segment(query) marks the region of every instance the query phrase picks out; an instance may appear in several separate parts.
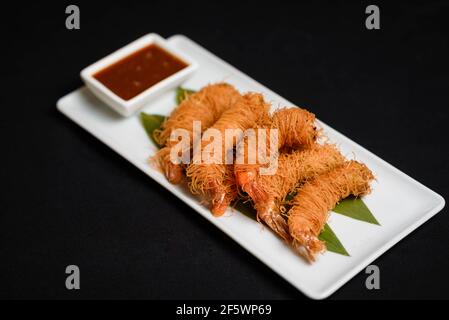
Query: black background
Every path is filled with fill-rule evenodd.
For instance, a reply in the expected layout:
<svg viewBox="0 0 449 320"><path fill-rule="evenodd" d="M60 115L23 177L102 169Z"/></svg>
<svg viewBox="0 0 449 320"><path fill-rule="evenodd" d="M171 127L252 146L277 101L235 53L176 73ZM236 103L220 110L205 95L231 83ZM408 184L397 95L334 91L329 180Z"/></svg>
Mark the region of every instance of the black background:
<svg viewBox="0 0 449 320"><path fill-rule="evenodd" d="M449 192L447 143L449 90L448 63L447 2L402 2L391 4L376 2L381 8L381 30L370 31L365 28L365 9L369 2L309 2L298 4L275 2L271 6L256 2L178 3L169 1L123 2L116 4L111 2L81 3L81 31L65 30L65 3L23 3L1 8L1 127L0 291L0 298L86 298L225 299L265 299L304 298L302 294L197 214L126 161L56 111L56 100L82 85L78 75L81 69L116 49L149 32L156 32L165 37L181 32L289 100L312 110L323 121L447 198ZM368 291L364 284L366 276L362 271L330 299L449 298L449 218L445 210L398 244L375 262L381 269L381 291ZM81 291L68 291L65 287L65 266L75 264L81 268Z"/></svg>

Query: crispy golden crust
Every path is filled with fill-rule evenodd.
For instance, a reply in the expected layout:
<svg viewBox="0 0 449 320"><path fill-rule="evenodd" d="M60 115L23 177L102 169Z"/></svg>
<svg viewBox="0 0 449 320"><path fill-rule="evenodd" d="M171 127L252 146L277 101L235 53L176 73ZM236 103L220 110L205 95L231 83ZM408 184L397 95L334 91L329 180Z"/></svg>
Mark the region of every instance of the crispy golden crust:
<svg viewBox="0 0 449 320"><path fill-rule="evenodd" d="M302 178L300 174L306 174L303 169L307 166L301 166L302 157L306 158L314 155L314 153L300 156L297 151L291 155L285 154L279 155L279 150L292 150L313 148L318 135L315 125L315 115L301 108L293 107L291 108L283 108L275 111L271 119L264 119L258 129L268 130L266 135L270 137L270 129L277 129L277 139L273 141L269 139L264 146L259 146L260 140L257 141L257 146L248 143L249 139L245 137L238 149L238 153L243 156L244 160L243 164L236 164L234 168L237 182L241 189L248 193L254 203L258 213L258 219L263 221L282 238L286 241L290 240L287 225L279 210L280 202ZM270 163L270 155L272 160L278 158L280 167L274 175L260 175L260 169ZM256 163L248 162L248 155L257 153ZM258 148L265 148L264 155L259 152ZM278 144L274 148L269 143ZM320 155L316 155L312 160L316 160ZM321 168L317 164L317 172ZM259 135L255 132L258 139ZM333 159L330 159L331 164Z"/></svg>
<svg viewBox="0 0 449 320"><path fill-rule="evenodd" d="M318 175L328 171L344 163L345 159L338 149L332 144L321 145L315 144L312 148L301 151L295 151L291 153L283 153L279 156L278 169L275 175L259 175L258 182L259 192L272 198L278 203L281 203L287 195L291 193L296 186Z"/></svg>
<svg viewBox="0 0 449 320"><path fill-rule="evenodd" d="M279 149L286 147L294 149L305 148L310 148L316 141L318 134L315 124L315 115L307 110L295 107L291 108L283 108L275 111L272 117L272 127L279 130Z"/></svg>
<svg viewBox="0 0 449 320"><path fill-rule="evenodd" d="M192 142L193 134L193 121L200 121L202 132L210 127L219 119L221 115L241 98L240 93L231 85L224 83L219 83L206 86L197 93L192 94L177 107L163 124L161 129L154 132L154 137L158 144L166 146L158 152L154 158L170 182L174 184L179 184L183 178L184 165L171 163L170 161L170 149L179 142L169 140L172 132L177 129L183 129L189 132Z"/></svg>
<svg viewBox="0 0 449 320"><path fill-rule="evenodd" d="M327 220L329 211L333 209L338 202L350 195L361 196L368 194L370 191L370 183L374 178L372 172L363 164L356 161L347 161L342 165L326 173L320 175L309 181L299 188L297 193L291 203L293 205L288 213L288 225L290 233L293 239L293 246L309 261L314 261L317 254L325 249L325 244L317 238L322 230Z"/></svg>
<svg viewBox="0 0 449 320"><path fill-rule="evenodd" d="M247 93L236 103L229 109L224 112L220 118L209 130L219 130L223 139L221 142L222 148L222 159L217 159L219 163L206 164L202 158L204 149L212 142L208 141L202 141L201 146L201 151L194 155L192 164L187 167L187 175L190 179L189 185L192 193L204 195L208 197L212 202L212 210L215 215L221 215L226 208L222 201L214 201L214 199L226 199L226 202L230 203L231 196L226 195L236 195L235 181L233 167L225 164L225 157L226 153L231 152L237 141L231 136L225 136L225 130L230 129L239 129L243 131L247 129L255 126L260 119L265 118L269 110L269 106L264 100L262 95L254 93ZM215 154L209 154L210 159L214 159ZM219 203L220 210L214 206ZM233 139L226 143L225 139Z"/></svg>
<svg viewBox="0 0 449 320"><path fill-rule="evenodd" d="M239 182L239 175L245 175L245 178L257 179L259 175L259 170L268 160L271 154L270 149L270 143L277 143L276 153L283 149L291 150L306 149L313 147L318 136L318 132L315 126L315 115L303 109L295 107L291 108L283 108L275 111L271 119L266 119L261 126L256 129L256 138L258 139L258 130L262 129L267 131L267 136L270 136L270 129L277 129L277 140L273 141L267 140L265 146L259 146L259 141L257 141L257 146L251 145L247 142L250 140L246 136L242 141L237 150L244 160L243 163L237 163L235 166L235 171L237 178L237 183L243 187ZM248 159L248 155L257 153L257 161L252 163ZM265 148L265 157L261 156L260 152L256 148ZM245 183L255 183L255 181L250 181L246 180Z"/></svg>
<svg viewBox="0 0 449 320"><path fill-rule="evenodd" d="M281 213L281 205L289 194L300 184L320 174L328 171L344 163L345 159L334 145L315 145L309 149L301 151L295 151L291 153L281 153L278 159L278 166L276 174L272 175L261 175L256 171L236 171L237 181L239 185L252 199L259 217L279 235L285 240L289 241L288 228L285 220Z"/></svg>

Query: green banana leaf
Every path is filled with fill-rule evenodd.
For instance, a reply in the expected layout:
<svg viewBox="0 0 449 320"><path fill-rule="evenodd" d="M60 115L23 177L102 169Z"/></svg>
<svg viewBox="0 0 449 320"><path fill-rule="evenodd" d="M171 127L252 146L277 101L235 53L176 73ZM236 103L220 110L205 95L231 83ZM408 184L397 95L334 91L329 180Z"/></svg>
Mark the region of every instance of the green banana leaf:
<svg viewBox="0 0 449 320"><path fill-rule="evenodd" d="M332 252L346 256L350 256L336 235L328 224L326 224L323 229L319 236L320 240L325 242L327 250Z"/></svg>
<svg viewBox="0 0 449 320"><path fill-rule="evenodd" d="M379 223L366 205L361 198L352 197L348 197L340 202L333 210L335 212L339 214L344 215L348 217L376 225L381 225Z"/></svg>
<svg viewBox="0 0 449 320"><path fill-rule="evenodd" d="M333 231L327 223L319 236L320 240L325 242L328 251L332 252L346 256L350 256L347 251ZM240 201L233 205L235 209L251 219L257 221L257 212L249 202L244 202Z"/></svg>
<svg viewBox="0 0 449 320"><path fill-rule="evenodd" d="M141 121L146 132L149 137L155 144L158 148L159 148L163 147L159 145L158 144L154 138L154 132L155 130L160 128L163 122L165 121L166 117L161 115L152 115L141 112L140 117Z"/></svg>
<svg viewBox="0 0 449 320"><path fill-rule="evenodd" d="M180 87L178 87L176 91L176 102L178 105L190 95L196 92L196 91L193 90Z"/></svg>

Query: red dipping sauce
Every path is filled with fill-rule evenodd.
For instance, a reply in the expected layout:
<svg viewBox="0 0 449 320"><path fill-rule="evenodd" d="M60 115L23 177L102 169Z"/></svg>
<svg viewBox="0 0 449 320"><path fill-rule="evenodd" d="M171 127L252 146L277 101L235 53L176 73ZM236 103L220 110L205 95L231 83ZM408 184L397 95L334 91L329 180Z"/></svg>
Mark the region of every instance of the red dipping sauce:
<svg viewBox="0 0 449 320"><path fill-rule="evenodd" d="M118 61L93 75L93 77L121 98L126 101L130 100L151 87L188 66L188 64L155 44L151 44Z"/></svg>

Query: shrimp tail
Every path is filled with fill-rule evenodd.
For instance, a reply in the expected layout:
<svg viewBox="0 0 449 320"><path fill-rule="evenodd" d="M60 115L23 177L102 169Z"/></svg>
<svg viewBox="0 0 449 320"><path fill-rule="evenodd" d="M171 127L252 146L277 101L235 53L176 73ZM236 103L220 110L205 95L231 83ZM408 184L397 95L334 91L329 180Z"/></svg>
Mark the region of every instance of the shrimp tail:
<svg viewBox="0 0 449 320"><path fill-rule="evenodd" d="M223 191L223 192L216 193L213 197L211 209L212 214L216 217L218 217L222 216L230 205L232 201L236 198L237 194L237 192L236 191L230 192L227 193Z"/></svg>
<svg viewBox="0 0 449 320"><path fill-rule="evenodd" d="M170 151L171 151L170 147L164 147L156 153L156 154L151 160L156 162L159 169L163 172L170 183L175 184L179 184L183 181L184 177L184 166L181 164L176 164L170 161Z"/></svg>
<svg viewBox="0 0 449 320"><path fill-rule="evenodd" d="M288 225L285 218L281 214L278 207L273 200L269 204L261 208L256 205L257 213L257 217L265 223L278 235L285 241L288 243L292 240L288 230Z"/></svg>
<svg viewBox="0 0 449 320"><path fill-rule="evenodd" d="M315 236L308 233L298 233L292 243L292 246L296 252L304 258L310 263L312 263L315 261L318 254L324 252L326 249L325 243L319 239Z"/></svg>

